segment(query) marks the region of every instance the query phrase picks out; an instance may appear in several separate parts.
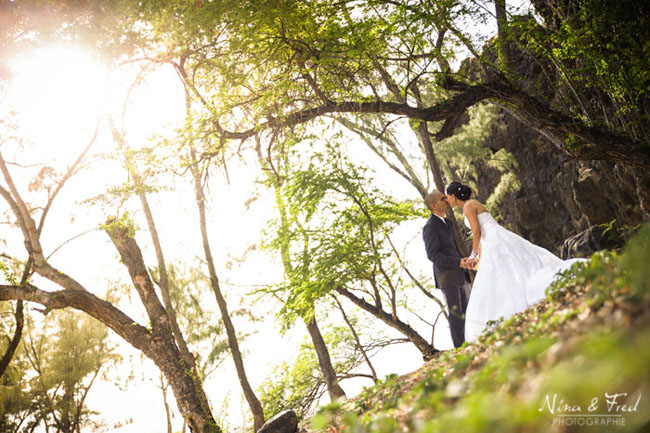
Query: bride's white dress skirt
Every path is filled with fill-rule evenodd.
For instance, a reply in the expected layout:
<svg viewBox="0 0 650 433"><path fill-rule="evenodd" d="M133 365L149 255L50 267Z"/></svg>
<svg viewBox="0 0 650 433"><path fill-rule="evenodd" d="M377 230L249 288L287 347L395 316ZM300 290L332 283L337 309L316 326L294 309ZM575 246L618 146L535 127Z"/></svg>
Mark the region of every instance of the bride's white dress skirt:
<svg viewBox="0 0 650 433"><path fill-rule="evenodd" d="M545 290L556 277L556 273L567 268L580 259L561 260L546 249L537 246L499 225L487 211L478 215L481 232L481 258L467 307L465 323L465 339L469 342L474 341L484 331L488 321L509 317L528 308L545 297Z"/></svg>

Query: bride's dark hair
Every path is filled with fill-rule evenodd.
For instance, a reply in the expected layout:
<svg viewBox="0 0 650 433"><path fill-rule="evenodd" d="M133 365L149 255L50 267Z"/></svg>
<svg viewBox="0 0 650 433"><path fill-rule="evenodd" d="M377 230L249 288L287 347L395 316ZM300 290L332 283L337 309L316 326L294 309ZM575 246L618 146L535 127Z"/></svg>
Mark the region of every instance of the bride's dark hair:
<svg viewBox="0 0 650 433"><path fill-rule="evenodd" d="M472 192L470 187L459 182L451 182L446 188L446 193L454 196L460 200L465 201L470 199Z"/></svg>

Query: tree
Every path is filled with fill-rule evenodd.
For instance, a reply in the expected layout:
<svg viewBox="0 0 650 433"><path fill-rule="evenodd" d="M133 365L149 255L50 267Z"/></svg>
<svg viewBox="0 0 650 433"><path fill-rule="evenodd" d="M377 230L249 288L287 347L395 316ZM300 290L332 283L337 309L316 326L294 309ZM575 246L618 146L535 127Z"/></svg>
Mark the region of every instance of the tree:
<svg viewBox="0 0 650 433"><path fill-rule="evenodd" d="M26 431L29 425L35 427L38 423L33 420L32 415L35 411L35 405L33 401L32 394L27 392L28 388L28 381L29 363L25 356L23 344L19 346L12 354L12 361L0 379L0 431L16 433L23 427ZM1 303L0 308L0 315L3 319L0 323L0 350L5 351L10 341L11 329L9 325L10 321L4 320L6 317L14 315L10 303Z"/></svg>
<svg viewBox="0 0 650 433"><path fill-rule="evenodd" d="M201 160L197 152L195 138L191 128L192 118L190 92L185 86L186 106L186 121L190 126L187 140L182 143L182 151L185 156L194 188L195 200L198 211L199 223L198 227L202 243L203 251L208 271L210 286L215 296L222 318L228 340L228 343L242 390L253 415L254 427L255 431L259 430L264 424L265 420L263 409L248 380L240 348L236 330L231 317L226 300L222 291L213 257L208 233L205 185L209 174L210 160Z"/></svg>
<svg viewBox="0 0 650 433"><path fill-rule="evenodd" d="M41 322L28 317L26 335L3 381L0 403L2 407L0 419L3 432L31 432L40 426L64 433L75 433L91 422L89 417L92 413L86 406L86 399L96 379L119 361L119 355L115 354L109 341L107 328L90 317L71 310L67 310L45 317Z"/></svg>
<svg viewBox="0 0 650 433"><path fill-rule="evenodd" d="M261 401L267 414L277 414L285 410L294 410L301 418L307 416L309 412L328 389L326 382L322 373L320 363L312 339L301 344L301 349L295 360L290 363L284 362L274 368L270 376L260 387Z"/></svg>
<svg viewBox="0 0 650 433"><path fill-rule="evenodd" d="M160 239L153 215L147 196L147 185L139 171L134 151L130 149L125 139L125 133L118 131L114 124L111 124L114 140L123 153L125 166L134 185L126 185L126 191L133 190L139 199L147 224L156 255L157 262L156 277L153 278L160 290L165 309L174 338L185 363L191 371L191 375L199 383L203 383L205 377L199 375L194 355L190 352L177 318L176 308L171 299L171 285ZM170 416L171 412L167 400L167 390L170 384L165 382L164 376L160 374L161 389L167 420L168 433L171 433L172 429ZM151 165L151 161L146 162Z"/></svg>
<svg viewBox="0 0 650 433"><path fill-rule="evenodd" d="M23 301L16 301L16 307L14 312L15 326L13 336L8 341L7 347L2 350L3 355L0 361L0 378L3 376L14 356L17 350L22 337L24 322L24 308ZM4 272L5 279L14 282L16 281L12 271L3 263L0 263L0 266ZM31 263L28 263L28 265L24 267L22 282L25 283L30 274L31 270Z"/></svg>
<svg viewBox="0 0 650 433"><path fill-rule="evenodd" d="M198 375L194 357L190 352L178 322L175 308L171 301L169 277L162 247L160 239L152 211L147 198L147 186L138 168L134 153L129 147L124 138L124 132L119 132L113 124L112 127L113 138L124 155L124 162L133 183L132 187L140 202L146 219L148 228L154 248L158 265L157 269L158 279L156 283L160 290L166 312L169 318L169 323L178 347L185 362L192 370L194 376Z"/></svg>
<svg viewBox="0 0 650 433"><path fill-rule="evenodd" d="M207 399L198 377L193 374L191 368L184 361L177 347L168 321L168 317L155 291L154 286L143 260L141 251L134 238L134 226L125 217L120 220L111 219L107 222L106 229L130 275L134 285L151 321L151 330L136 328L136 336L124 326L139 327L135 321L126 322L113 311L113 317L99 313L104 322L109 322L109 326L119 320L118 325L114 329L154 361L164 374L175 394L181 413L186 419L192 431L220 431L211 414ZM85 305L72 305L71 306L82 309L92 315L97 312L91 309L84 309Z"/></svg>
<svg viewBox="0 0 650 433"><path fill-rule="evenodd" d="M164 374L176 396L179 408L192 431L211 432L221 431L210 411L208 402L197 375L193 371L182 341L157 294L144 262L140 248L134 239L135 227L126 215L121 218L109 218L104 226L128 271L145 310L147 326L141 325L110 303L93 294L67 273L53 267L41 244L41 225L37 226L34 220L36 216L46 214L56 194L79 168L86 152L62 175L49 170L48 179L52 184L53 195L47 197L47 206L39 207L23 197L34 195L29 191L23 191L16 184L4 157L16 144L13 136L3 142L3 153L0 157L0 164L5 182L5 186L0 187L0 193L11 210L12 223L19 228L23 236L27 253L35 275L24 281L8 281L0 287L0 301L15 300L36 302L43 305L45 315L52 310L71 307L83 311L102 322L154 361ZM106 22L98 22L107 16L103 13L112 6L119 8L119 2L107 4L92 3L79 8L69 7L63 2L50 5L60 7L61 16L50 23L54 34L59 32L78 36L96 24L99 30ZM34 38L38 41L39 29L32 27L29 20L43 11L27 1L19 1L18 5L1 3L21 18L19 25L10 28L17 33L10 41L16 41L22 32L34 32ZM105 35L117 36L122 27L111 20L112 27ZM123 40L121 36L111 42L103 41L110 45L120 45ZM49 290L48 281L60 286L62 290ZM45 283L45 290L38 286Z"/></svg>
<svg viewBox="0 0 650 433"><path fill-rule="evenodd" d="M397 203L370 186L369 174L350 164L338 155L335 149L330 148L329 152L313 154L304 167L294 167L287 175L277 193L282 194L280 221L269 245L282 253L283 260L291 264L286 282L272 293L282 298L284 305L280 313L286 327L299 317L313 317L316 303L328 294L347 299L401 333L419 349L425 359L430 357L437 349L397 315L401 305L399 293L410 285L399 280L399 271L405 270L415 286L441 305L413 276L400 259L390 240L390 232L401 222L418 215L410 203ZM296 150L286 159L291 161L302 160L296 155L300 152Z"/></svg>
<svg viewBox="0 0 650 433"><path fill-rule="evenodd" d="M227 355L229 349L227 340L224 339L224 325L213 312L202 307L201 299L209 285L209 279L197 269L182 269L177 265L172 265L167 268L170 300L176 312L180 328L186 331L187 344L196 360L196 370L202 383L221 365ZM171 432L171 410L167 401L167 392L169 385L161 374L160 383L168 424L168 431ZM160 272L154 269L152 273L154 280L159 281ZM233 314L245 314L245 312L234 311ZM186 427L184 422L183 431Z"/></svg>
<svg viewBox="0 0 650 433"><path fill-rule="evenodd" d="M41 277L60 286L62 291L44 291L32 282L18 283L10 281L0 286L0 300L19 300L36 302L44 306L45 315L54 309L70 307L83 311L103 323L154 361L168 379L177 399L181 411L193 431L220 431L210 412L206 397L200 383L180 354L170 327L167 314L155 291L154 286L145 266L140 249L134 238L135 229L132 223L126 218L108 220L104 228L113 242L127 268L150 321L150 329L139 324L109 302L94 295L68 274L53 267L44 253L40 240L42 225L37 228L32 213L15 184L3 156L0 153L0 165L7 188L0 186L0 193L10 207L24 238L26 249L35 272ZM42 217L46 214L56 194L76 171L90 144L65 174L59 177L54 176L53 194L49 196L48 203L41 211ZM10 143L5 142L3 153Z"/></svg>
<svg viewBox="0 0 650 433"><path fill-rule="evenodd" d="M204 108L201 131L214 138L202 153L204 157L216 156L231 141L243 141L261 135L270 144L278 129L290 129L303 122L315 127L317 118L332 116L350 121L358 118L381 117L385 126L401 118L410 118L438 188L445 184L444 170L436 157L436 142L453 135L466 109L482 101L497 101L524 114L530 124L555 138L556 144L574 157L617 160L627 164L647 164L647 153L633 145L627 147L636 155L632 162L626 150L617 149L598 128L582 128L569 116L520 89L529 89L509 74L494 57L494 49L481 54L476 35L462 33L460 22L496 22L484 7L473 2L406 2L399 6L396 2L337 3L312 1L236 5L225 2L205 8L188 5L180 9L174 5L140 3L137 9L141 17L150 17L155 28L166 31L164 41L155 33L147 35L150 46L166 47L164 53L151 52L149 58L172 62ZM463 49L471 55L463 68L452 71L450 64L461 62ZM501 28L511 22L500 17ZM460 230L455 226L457 241L461 240ZM581 140L592 144L574 147Z"/></svg>
<svg viewBox="0 0 650 433"><path fill-rule="evenodd" d="M79 431L83 425L87 423L90 413L85 406L85 401L92 386L102 370L114 364L119 360L108 341L108 330L104 325L88 316L68 310L56 314L56 332L51 336L42 332L45 328L40 329L41 333L38 337L30 333L30 337L25 341L25 352L31 367L37 374L33 380L31 386L40 414L34 414L35 418L63 433L73 433Z"/></svg>
<svg viewBox="0 0 650 433"><path fill-rule="evenodd" d="M295 410L300 418L309 416L320 399L327 390L327 385L320 371L318 356L312 342L305 340L301 345L295 359L290 362L283 362L275 367L261 386L261 400L267 414L276 414L289 409ZM370 377L370 375L351 372L365 362L362 351L374 352L394 342L390 340L382 340L375 335L371 342L360 348L356 345L354 335L344 326L335 326L330 327L324 334L324 339L332 354L333 366L337 376L341 378L360 377Z"/></svg>
<svg viewBox="0 0 650 433"><path fill-rule="evenodd" d="M274 244L281 258L286 278L291 286L299 285L309 280L309 276L304 272L308 269L295 264L292 259L290 248L291 240L287 235L294 223L304 238L310 237L305 231L301 230L301 226L292 207L288 207L282 191L282 187L286 177L291 174L286 152L280 153L275 164L269 159L265 159L258 148L258 158L267 174L267 182L273 190L279 215L278 235ZM305 324L311 339L318 361L318 365L322 374L331 401L347 397L344 391L340 386L337 375L331 359L328 347L323 338L317 321L315 309L305 311L301 318ZM274 164L279 166L280 172L275 169Z"/></svg>
<svg viewBox="0 0 650 433"><path fill-rule="evenodd" d="M279 131L289 131L303 125L321 133L324 115L363 125L356 120L372 118L386 129L392 121L410 120L438 188L444 183L444 168L439 166L439 141L456 133L466 110L484 101L498 102L552 139L559 149L575 159L616 161L629 167L643 180L649 166L647 98L647 7L636 2L621 7L596 0L579 3L537 0L533 2L546 22L541 24L529 15L514 15L504 0L486 4L472 1L378 0L364 2L294 1L242 2L230 0L213 3L168 1L52 2L61 12L62 20L34 20L34 1L0 2L10 24L2 23L1 43L12 50L31 38L18 37L41 27L54 33L66 30L77 36L99 23L92 42L108 48L131 48L129 61L173 63L196 103L193 166L198 208L204 205L205 172L200 165L225 155L225 148L248 144L257 137L271 148ZM166 375L192 430L218 431L197 376L189 373L181 341L156 291L134 237L134 227L127 218L107 221L106 228L129 272L152 326L139 325L111 304L91 294L68 273L54 267L41 246L41 222L49 206L39 209L24 189L16 185L4 158L0 158L4 181L0 192L21 232L33 278L6 282L0 288L0 300L28 300L44 304L46 313L55 308L75 307L102 321L153 360ZM366 248L358 267L352 261L355 244L340 244L334 235L317 239L329 250L307 249L321 267L308 268L319 282L294 295L296 309L311 305L318 296L335 292L396 326L396 294L389 270L381 269L377 258L390 249L381 236L369 243L371 227L386 216L386 210L365 202L357 194L342 195L354 203L339 220ZM205 241L212 286L222 311L216 268L210 257L210 245ZM55 173L52 192L65 185L66 176ZM466 22L491 24L487 31L474 33L476 26L461 26ZM388 295L386 303L373 289L379 280ZM342 269L346 279L329 279L327 271ZM228 326L231 348L236 348L236 333ZM432 349L413 335L424 354ZM371 297L371 303L354 294L354 289ZM257 425L262 419L251 397ZM610 47L602 35L615 34ZM46 291L52 281L63 290ZM392 216L405 216L398 205ZM208 239L203 215L201 234ZM498 35L485 46L486 36ZM354 232L354 227L364 227L365 233ZM362 274L362 264L373 272Z"/></svg>
<svg viewBox="0 0 650 433"><path fill-rule="evenodd" d="M512 34L517 17L510 17L504 0L491 5L460 1L431 2L423 1L326 2L314 0L309 2L239 3L222 2L207 9L189 4L179 9L175 4L141 3L137 11L146 19L156 17L156 25L172 32L166 39L168 52L158 57L167 58L181 48L181 62L194 72L186 78L197 91L202 90L211 114L211 131L224 139L243 140L270 128L294 126L326 114L363 113L386 113L428 122L444 121L440 134L452 133L460 115L470 106L484 100L494 100L512 107L530 124L549 135L562 150L578 159L603 159L639 167L648 167L650 158L644 144L647 139L582 120L571 113L559 110L525 85L525 80L538 77L521 77L508 72L515 59L499 62L488 48L482 55L475 41L490 34L472 34L461 30L461 22L487 23L498 30L499 37L509 48L501 59L517 53ZM475 63L478 67L464 67L454 73L449 65L461 59L458 51L470 54L466 66ZM401 100L396 102L389 83L400 83ZM393 74L397 77L384 83L383 71ZM631 21L636 31L644 28L641 21ZM424 95L437 95L432 101Z"/></svg>

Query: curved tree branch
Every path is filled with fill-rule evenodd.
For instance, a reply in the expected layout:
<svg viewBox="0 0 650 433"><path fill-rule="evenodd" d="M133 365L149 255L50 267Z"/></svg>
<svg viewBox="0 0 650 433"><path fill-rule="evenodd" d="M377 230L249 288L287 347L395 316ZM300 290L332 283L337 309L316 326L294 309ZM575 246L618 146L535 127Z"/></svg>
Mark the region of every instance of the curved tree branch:
<svg viewBox="0 0 650 433"><path fill-rule="evenodd" d="M570 117L552 109L548 104L542 102L511 85L503 75L499 74L493 82L483 85L493 94L493 98L508 103L513 107L509 110L529 126L540 132L548 138L558 147L575 159L582 160L600 160L616 162L629 166L634 166L644 169L650 169L650 143L637 142L628 137L600 127L586 125Z"/></svg>
<svg viewBox="0 0 650 433"><path fill-rule="evenodd" d="M247 130L241 131L230 131L223 128L217 118L214 122L215 131L221 138L244 140L258 134L261 130L294 126L314 119L322 115L334 113L383 113L401 115L414 119L429 121L441 121L463 112L467 108L482 100L492 97L492 92L482 85L473 86L466 86L464 92L454 96L433 106L424 108L414 107L406 103L389 102L380 100L361 102L354 102L350 101L327 103L311 108L290 113L285 116L279 116L273 117Z"/></svg>
<svg viewBox="0 0 650 433"><path fill-rule="evenodd" d="M360 308L372 314L381 320L389 326L397 330L407 337L409 341L413 343L420 351L425 359L428 359L439 351L430 344L410 326L382 309L376 307L344 288L339 287L334 290L339 294L347 298Z"/></svg>
<svg viewBox="0 0 650 433"><path fill-rule="evenodd" d="M44 314L52 310L70 307L83 311L105 324L135 347L150 355L151 338L147 329L136 322L110 303L99 298L85 290L72 290L66 289L53 292L44 291L31 284L26 284L22 286L8 285L0 285L0 301L19 300L37 303L45 307Z"/></svg>

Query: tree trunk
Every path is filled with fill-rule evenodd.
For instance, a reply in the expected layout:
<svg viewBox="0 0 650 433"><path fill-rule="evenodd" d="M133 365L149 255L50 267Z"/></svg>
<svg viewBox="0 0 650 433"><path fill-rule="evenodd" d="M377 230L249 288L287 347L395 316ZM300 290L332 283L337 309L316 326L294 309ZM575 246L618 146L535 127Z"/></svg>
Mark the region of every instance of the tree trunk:
<svg viewBox="0 0 650 433"><path fill-rule="evenodd" d="M306 322L307 327L316 351L321 372L323 373L331 401L334 402L339 399L346 397L345 393L341 387L339 386L337 377L331 362L328 349L319 330L315 316L308 322Z"/></svg>
<svg viewBox="0 0 650 433"><path fill-rule="evenodd" d="M169 329L165 330L164 324L157 320L151 322L155 325L149 330L144 328L108 302L98 298L85 290L73 290L67 289L54 292L43 291L30 284L22 286L0 285L0 301L17 300L36 302L46 307L44 313L57 309L71 307L86 313L109 327L155 363L168 380L176 398L181 413L188 422L193 433L222 433L211 414L203 389L195 383L181 358ZM139 273L132 277L139 285L152 285L146 274ZM128 263L133 263L130 259Z"/></svg>
<svg viewBox="0 0 650 433"><path fill-rule="evenodd" d="M254 430L257 431L263 426L265 421L263 409L260 403L248 381L234 326L230 317L226 301L221 291L210 247L207 228L205 202L201 182L201 178L196 155L193 149L191 151L193 164L191 167L192 175L194 179L195 197L199 212L200 229L206 261L208 267L211 286L215 295L226 331L228 339L229 346L233 359L242 390L253 415L254 425Z"/></svg>
<svg viewBox="0 0 650 433"><path fill-rule="evenodd" d="M425 360L430 359L438 350L434 346L430 344L411 327L397 318L393 318L392 314L386 312L382 309L376 307L345 289L341 288L335 288L336 292L346 297L358 306L381 320L389 326L395 329L407 337L421 352Z"/></svg>
<svg viewBox="0 0 650 433"><path fill-rule="evenodd" d="M0 154L0 166L4 177L14 195L14 197L7 191L0 187L0 193L5 199L13 210L25 237L26 246L30 245L29 237L32 236L40 237L48 213L54 200L66 183L76 171L86 154L97 138L99 122L90 141L77 159L68 169L64 175L59 181L56 187L49 195L48 200L42 211L38 227L36 227L29 213L25 211L24 204L14 184L4 160ZM18 300L16 308L16 328L12 339L5 353L0 361L0 378L2 377L13 357L21 339L24 321L23 312L23 300ZM31 275L34 262L31 252L30 253L24 268L20 284L21 286L25 284ZM28 229L27 224L29 224L32 231ZM27 218L32 224L26 223ZM28 251L32 247L27 247Z"/></svg>
<svg viewBox="0 0 650 433"><path fill-rule="evenodd" d="M512 75L515 69L513 62L513 57L509 40L506 4L506 0L495 0L495 13L497 25L497 33L498 35L497 46L499 54L499 59L501 64L501 68L505 70L508 76Z"/></svg>
<svg viewBox="0 0 650 433"><path fill-rule="evenodd" d="M417 130L413 129L420 143L425 152L426 157L433 176L434 182L439 191L445 194L445 189L446 183L444 179L440 165L436 157L427 121L422 121L418 123ZM456 111L446 118L442 127L436 135L436 140L440 141L453 135L460 116L465 112L466 108L460 111ZM469 255L466 246L460 233L459 226L453 213L450 209L447 214L449 220L451 221L454 238L462 256ZM411 87L417 101L418 108L423 108L422 96L416 81Z"/></svg>
<svg viewBox="0 0 650 433"><path fill-rule="evenodd" d="M322 337L315 318L315 311L313 311L313 316L310 321L305 321L310 336L319 361L319 367L325 381L331 401L346 397L345 393L338 383L337 377L331 362L330 352ZM277 178L269 176L269 180L273 186L276 203L280 215L281 231L289 230L289 224L288 220L287 209L280 191L281 181ZM280 252L285 274L290 279L295 279L293 267L289 251L289 242L286 237L281 237L280 248ZM263 169L268 170L269 168L258 147L258 157ZM301 234L306 237L307 235L301 228ZM300 277L306 277L306 274Z"/></svg>
<svg viewBox="0 0 650 433"><path fill-rule="evenodd" d="M161 370L171 387L176 397L182 415L187 418L192 432L210 432L221 433L221 429L217 425L210 411L208 402L198 377L194 376L192 369L185 362L176 344L166 312L156 295L154 286L147 271L139 248L128 228L109 222L107 231L118 251L124 264L127 268L137 291L143 303L151 321L150 340L147 349L150 357Z"/></svg>
<svg viewBox="0 0 650 433"><path fill-rule="evenodd" d="M253 415L254 430L258 431L264 424L265 420L263 409L248 381L234 326L231 320L225 299L221 291L210 247L207 230L205 200L201 179L201 173L197 156L193 144L194 139L190 138L189 145L191 160L190 170L193 178L195 194L195 199L199 212L200 229L204 252L208 268L211 287L215 295L227 335L229 346L242 390ZM184 87L187 120L190 118L191 106L191 96L183 60L178 64L174 64L182 80Z"/></svg>
<svg viewBox="0 0 650 433"><path fill-rule="evenodd" d="M21 339L24 322L23 307L23 300L17 300L15 315L16 327L13 336L0 362L0 379L8 367L17 349Z"/></svg>
<svg viewBox="0 0 650 433"><path fill-rule="evenodd" d="M167 433L172 433L171 412L167 399L167 389L168 385L165 382L162 376L160 378L160 382L163 401L166 416L167 428Z"/></svg>
<svg viewBox="0 0 650 433"><path fill-rule="evenodd" d="M140 250L126 226L113 220L107 221L106 230L121 256L150 319L151 329L146 329L108 302L93 295L74 279L51 266L44 255L40 242L40 235L44 216L38 229L10 174L4 160L0 154L0 168L10 190L0 187L0 193L12 209L22 232L29 259L37 273L65 289L57 292L45 292L27 282L17 285L0 285L0 301L17 300L36 302L45 306L44 314L54 309L70 307L83 311L106 325L152 360L163 373L172 387L181 413L187 419L193 433L222 433L211 413L204 391L182 358L174 340L165 310L159 302L143 261ZM45 214L56 194L81 160L83 153L60 182L42 213Z"/></svg>
<svg viewBox="0 0 650 433"><path fill-rule="evenodd" d="M442 171L435 155L432 142L426 121L421 121L418 126L417 134L420 141L425 150L426 156L434 178L434 182L441 192L445 194L445 182L443 178ZM461 235L458 223L451 209L447 214L449 220L451 221L454 238L462 256L468 256L467 246L465 244ZM454 132L452 130L449 135Z"/></svg>
<svg viewBox="0 0 650 433"><path fill-rule="evenodd" d="M124 153L126 162L126 167L131 175L146 218L148 229L152 239L158 265L160 276L159 286L166 311L169 318L169 322L176 342L186 363L191 367L195 376L198 377L198 373L196 369L196 362L186 343L178 322L175 309L172 303L169 291L169 282L162 247L151 209L145 193L145 185L138 171L130 149L123 137L115 127L112 127L114 140L116 141Z"/></svg>

